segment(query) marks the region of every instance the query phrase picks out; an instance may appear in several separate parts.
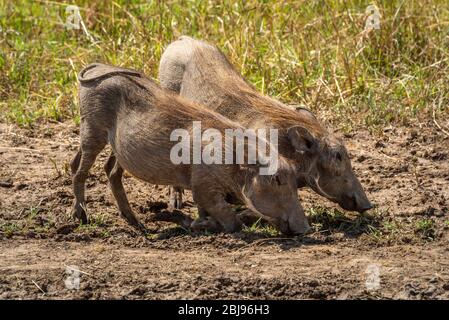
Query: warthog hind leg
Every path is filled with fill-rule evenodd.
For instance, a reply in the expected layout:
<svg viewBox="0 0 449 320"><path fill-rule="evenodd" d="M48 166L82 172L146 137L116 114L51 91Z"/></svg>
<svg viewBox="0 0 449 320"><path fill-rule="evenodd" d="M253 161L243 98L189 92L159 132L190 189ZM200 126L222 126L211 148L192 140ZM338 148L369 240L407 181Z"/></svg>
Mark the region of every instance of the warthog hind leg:
<svg viewBox="0 0 449 320"><path fill-rule="evenodd" d="M115 155L111 154L105 166L105 170L109 180L109 184L118 207L121 214L127 221L130 225L145 233L147 229L140 222L137 218L132 211L123 186L122 179L123 173L124 171L116 159Z"/></svg>
<svg viewBox="0 0 449 320"><path fill-rule="evenodd" d="M73 176L73 187L75 198L73 208L73 216L81 221L81 223L86 224L88 223L87 215L85 210L86 206L85 201L85 182L87 178L89 170L92 166L96 158L100 151L104 148L105 144L98 144L95 149L90 148L86 150L83 148L77 153L71 163L72 170Z"/></svg>
<svg viewBox="0 0 449 320"><path fill-rule="evenodd" d="M79 167L80 162L82 153L80 148L77 153L71 161L70 163L71 171L72 175L75 175Z"/></svg>

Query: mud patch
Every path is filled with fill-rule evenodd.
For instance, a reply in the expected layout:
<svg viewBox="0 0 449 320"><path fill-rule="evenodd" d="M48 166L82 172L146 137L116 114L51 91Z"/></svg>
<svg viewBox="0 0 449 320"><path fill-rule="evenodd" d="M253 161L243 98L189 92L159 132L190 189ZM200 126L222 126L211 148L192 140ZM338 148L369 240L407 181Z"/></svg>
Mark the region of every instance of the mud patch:
<svg viewBox="0 0 449 320"><path fill-rule="evenodd" d="M108 187L103 165L109 153L106 149L99 157L89 176L86 189L89 224L82 226L71 219L72 196L69 163L78 145L78 130L71 123L50 124L29 131L0 123L0 289L0 298L71 298L94 299L106 298L129 299L199 298L236 299L308 299L395 298L418 299L449 298L449 215L449 164L448 160L449 140L430 124L406 128L390 128L380 135L374 136L363 130L345 137L354 168L376 208L363 215L343 211L330 202L306 189L298 191L314 231L305 237L285 238L262 222L249 223L243 232L234 234L212 233L194 233L173 223L153 218L167 210L168 188L161 186L151 186L125 174L124 183L133 210L150 231L146 238L129 227L119 215ZM80 267L80 289L72 290L65 287L66 267L72 265ZM380 287L375 290L366 289L367 267L373 264L379 267ZM198 213L187 191L182 215L193 217Z"/></svg>

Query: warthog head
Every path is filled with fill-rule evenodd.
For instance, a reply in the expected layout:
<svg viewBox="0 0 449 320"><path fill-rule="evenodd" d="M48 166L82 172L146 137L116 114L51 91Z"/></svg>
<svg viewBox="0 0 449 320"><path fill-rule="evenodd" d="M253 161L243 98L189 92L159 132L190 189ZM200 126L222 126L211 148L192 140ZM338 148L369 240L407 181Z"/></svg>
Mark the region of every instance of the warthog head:
<svg viewBox="0 0 449 320"><path fill-rule="evenodd" d="M298 178L298 187L307 185L319 194L338 204L344 209L354 211L363 212L373 207L366 195L361 184L354 173L348 153L342 141L329 133L323 137L319 138L314 137L307 128L299 126L293 126L288 129L288 137L296 152L300 158L301 168L298 168L299 173Z"/></svg>
<svg viewBox="0 0 449 320"><path fill-rule="evenodd" d="M245 172L245 183L242 191L245 204L253 211L262 216L280 229L283 234L303 234L309 231L310 227L298 198L297 191L297 186L293 168L280 156L277 173L270 175L261 175L253 169L244 168Z"/></svg>

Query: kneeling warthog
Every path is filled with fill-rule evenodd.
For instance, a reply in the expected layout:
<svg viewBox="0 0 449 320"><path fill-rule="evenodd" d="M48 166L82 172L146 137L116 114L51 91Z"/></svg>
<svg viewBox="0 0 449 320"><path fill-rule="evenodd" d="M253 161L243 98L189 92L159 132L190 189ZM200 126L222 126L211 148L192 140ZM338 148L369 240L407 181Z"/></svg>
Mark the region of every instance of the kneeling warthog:
<svg viewBox="0 0 449 320"><path fill-rule="evenodd" d="M259 171L261 164L252 164L248 161L241 164L174 164L170 158L172 147L177 143L170 138L175 129L183 129L192 134L193 121L201 121L202 129L213 128L221 133L228 129L243 129L240 125L211 110L192 103L173 93L163 89L137 71L100 64L91 64L79 73L80 129L80 148L71 163L75 198L74 205L74 216L87 223L84 194L86 177L97 156L108 142L111 146L113 151L105 167L112 192L115 198L120 212L131 225L144 229L131 210L122 183L124 169L136 177L153 184L164 185L173 185L192 190L194 200L212 216L226 232L237 231L241 225L230 204L226 202L226 196L231 195L280 228L282 232L298 234L306 232L309 227L296 193L296 183L292 166L282 157L278 157L278 169L274 175L261 175Z"/></svg>
<svg viewBox="0 0 449 320"><path fill-rule="evenodd" d="M322 127L313 114L305 109L293 110L280 102L260 93L239 74L221 51L216 47L183 35L167 47L161 59L159 70L159 77L162 87L169 89L192 101L202 104L247 128L275 128L279 130L279 153L294 163L298 187L309 186L317 193L337 203L345 209L361 212L373 208L353 171L348 153L342 141ZM176 195L174 199L179 199L180 195ZM173 201L176 206L180 201Z"/></svg>

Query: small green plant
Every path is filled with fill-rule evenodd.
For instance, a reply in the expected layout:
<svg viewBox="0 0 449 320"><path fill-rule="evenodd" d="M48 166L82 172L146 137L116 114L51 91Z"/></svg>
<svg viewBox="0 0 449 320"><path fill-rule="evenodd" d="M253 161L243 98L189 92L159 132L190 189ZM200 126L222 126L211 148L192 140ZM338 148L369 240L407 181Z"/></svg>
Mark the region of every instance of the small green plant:
<svg viewBox="0 0 449 320"><path fill-rule="evenodd" d="M48 233L54 225L53 223L49 222L47 223L46 223L42 226L36 226L34 227L34 231L38 233Z"/></svg>
<svg viewBox="0 0 449 320"><path fill-rule="evenodd" d="M110 232L107 230L105 230L101 232L101 237L104 238L109 238L110 236Z"/></svg>
<svg viewBox="0 0 449 320"><path fill-rule="evenodd" d="M92 232L108 225L110 223L104 215L92 215L89 220L89 224L80 224L75 230L75 232Z"/></svg>
<svg viewBox="0 0 449 320"><path fill-rule="evenodd" d="M9 238L13 236L15 232L16 232L22 229L21 228L17 223L9 222L1 225L0 230L4 233L7 238Z"/></svg>
<svg viewBox="0 0 449 320"><path fill-rule="evenodd" d="M367 232L368 236L375 240L375 241L379 243L384 241L385 239L384 235L381 230L373 226L369 225L368 227L367 225Z"/></svg>
<svg viewBox="0 0 449 320"><path fill-rule="evenodd" d="M246 233L252 233L261 234L265 236L269 236L272 237L279 235L279 231L274 227L269 224L263 223L262 223L260 218L250 226L245 226L242 231Z"/></svg>
<svg viewBox="0 0 449 320"><path fill-rule="evenodd" d="M62 174L60 169L58 167L56 160L52 159L54 158L49 157L49 159L53 166L54 170L56 174L56 178L62 177L61 176Z"/></svg>
<svg viewBox="0 0 449 320"><path fill-rule="evenodd" d="M415 225L415 231L419 234L425 239L429 240L433 240L435 237L435 228L434 221L430 219L426 218L425 218L418 220Z"/></svg>
<svg viewBox="0 0 449 320"><path fill-rule="evenodd" d="M32 219L36 218L39 213L41 210L41 209L37 207L31 206L28 211L27 216L27 218L32 220Z"/></svg>
<svg viewBox="0 0 449 320"><path fill-rule="evenodd" d="M371 213L358 214L350 213L346 213L336 208L312 207L307 212L311 224L315 231L324 232L330 232L334 231L339 232L343 232L348 235L358 235L365 233L373 234L375 232L380 233L379 225L381 220L381 216L379 212L375 211Z"/></svg>

